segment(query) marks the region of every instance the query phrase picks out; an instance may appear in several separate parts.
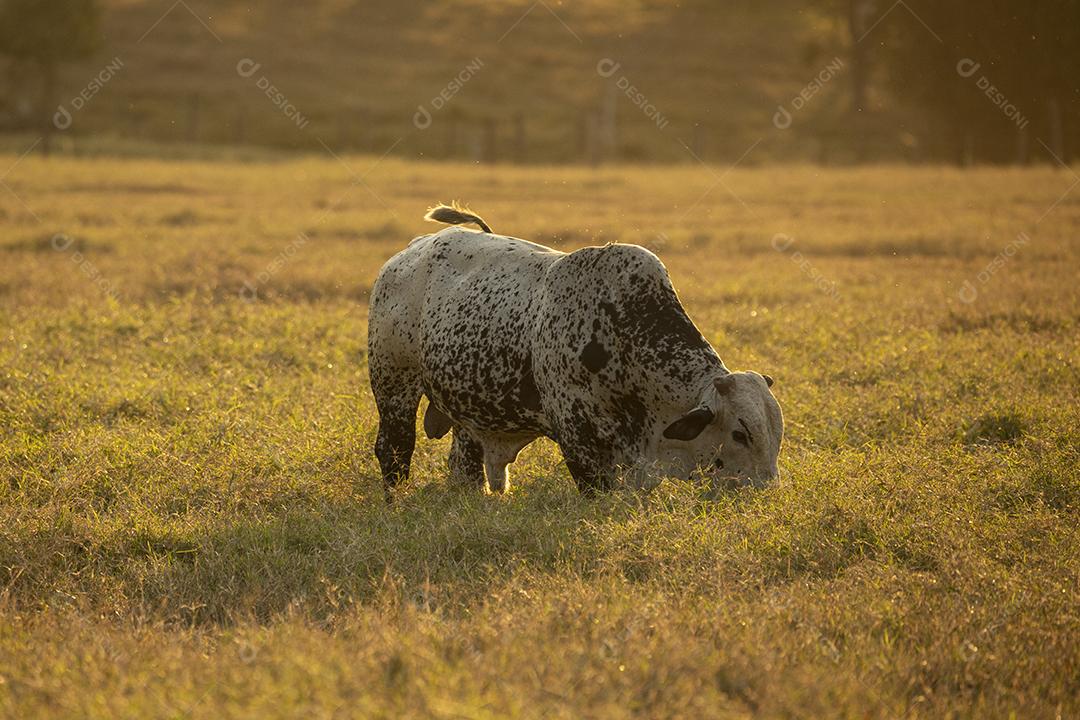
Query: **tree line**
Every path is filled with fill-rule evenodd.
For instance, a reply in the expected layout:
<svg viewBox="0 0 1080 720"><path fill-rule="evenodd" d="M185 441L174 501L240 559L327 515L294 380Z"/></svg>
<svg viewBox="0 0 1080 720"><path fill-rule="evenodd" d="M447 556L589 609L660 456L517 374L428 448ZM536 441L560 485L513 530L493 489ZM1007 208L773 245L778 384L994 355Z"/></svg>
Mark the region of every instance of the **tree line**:
<svg viewBox="0 0 1080 720"><path fill-rule="evenodd" d="M1080 0L903 0L819 0L819 6L847 24L851 74L850 109L855 116L867 112L868 88L875 83L895 97L924 110L932 157L958 162L1026 163L1036 158L1068 162L1080 137Z"/></svg>
<svg viewBox="0 0 1080 720"><path fill-rule="evenodd" d="M867 118L875 114L870 94L879 93L922 111L925 158L968 164L976 162L1026 163L1037 159L1068 163L1080 139L1080 0L807 0L808 8L830 17L845 30L849 72L849 115L843 123L842 134L857 148L868 130ZM0 54L35 70L41 81L41 115L46 151L54 126L59 65L87 58L102 46L98 0L0 0ZM691 0L685 4L721 23L726 10L711 0Z"/></svg>

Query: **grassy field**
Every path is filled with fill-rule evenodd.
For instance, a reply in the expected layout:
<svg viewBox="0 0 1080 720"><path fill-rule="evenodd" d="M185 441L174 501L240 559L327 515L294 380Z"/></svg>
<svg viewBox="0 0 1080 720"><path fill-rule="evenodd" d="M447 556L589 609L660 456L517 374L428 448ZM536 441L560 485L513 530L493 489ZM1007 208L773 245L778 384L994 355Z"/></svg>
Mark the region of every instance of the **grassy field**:
<svg viewBox="0 0 1080 720"><path fill-rule="evenodd" d="M269 162L50 159L30 156L4 175L0 202L0 713L8 717L746 717L1072 717L1080 713L1080 190L1065 170L773 169L480 167L357 157ZM365 374L366 295L381 262L431 226L419 220L428 204L455 198L470 202L497 230L569 249L609 241L644 243L665 260L690 314L729 366L771 373L788 423L780 487L704 500L692 486L666 482L654 493L580 498L554 446L542 441L522 453L509 497L488 497L444 483L446 442L420 442L411 479L392 508L384 505L371 448L377 421Z"/></svg>

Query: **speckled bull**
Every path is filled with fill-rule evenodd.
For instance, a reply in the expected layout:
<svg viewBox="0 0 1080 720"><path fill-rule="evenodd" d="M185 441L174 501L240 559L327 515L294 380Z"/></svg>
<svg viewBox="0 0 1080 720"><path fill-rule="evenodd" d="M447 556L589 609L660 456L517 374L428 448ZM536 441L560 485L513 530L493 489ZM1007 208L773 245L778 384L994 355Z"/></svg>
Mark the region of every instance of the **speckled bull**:
<svg viewBox="0 0 1080 720"><path fill-rule="evenodd" d="M375 448L388 498L393 487L407 478L415 442L416 414L422 394L430 400L422 425L431 439L454 433L448 462L451 478L501 493L509 488L507 467L525 446L542 435L554 440L562 451L569 472L583 493L609 489L619 477L638 487L651 486L664 477L693 478L714 485L721 481L762 486L778 478L777 461L783 433L782 411L771 392L772 378L753 372L730 372L687 315L658 256L637 245L619 244L584 248L568 254L528 241L494 234L480 217L457 207L437 206L425 218L449 224L476 223L482 233L456 226L416 238L383 266L372 291L369 326L370 380L380 419Z"/></svg>

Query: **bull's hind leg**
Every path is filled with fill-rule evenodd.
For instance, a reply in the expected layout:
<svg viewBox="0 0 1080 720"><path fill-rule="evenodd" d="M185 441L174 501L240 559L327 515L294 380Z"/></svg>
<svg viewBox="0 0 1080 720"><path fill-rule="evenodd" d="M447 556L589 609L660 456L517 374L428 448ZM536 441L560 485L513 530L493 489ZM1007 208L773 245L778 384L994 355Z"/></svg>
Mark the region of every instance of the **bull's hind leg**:
<svg viewBox="0 0 1080 720"><path fill-rule="evenodd" d="M416 415L422 391L419 373L411 370L397 369L372 369L372 388L380 418L378 432L375 444L375 453L381 468L385 493L389 502L391 497L390 492L396 485L408 478L411 460L415 444Z"/></svg>
<svg viewBox="0 0 1080 720"><path fill-rule="evenodd" d="M452 444L448 460L450 478L452 482L469 485L482 488L485 482L483 445L466 431L459 427L454 427Z"/></svg>

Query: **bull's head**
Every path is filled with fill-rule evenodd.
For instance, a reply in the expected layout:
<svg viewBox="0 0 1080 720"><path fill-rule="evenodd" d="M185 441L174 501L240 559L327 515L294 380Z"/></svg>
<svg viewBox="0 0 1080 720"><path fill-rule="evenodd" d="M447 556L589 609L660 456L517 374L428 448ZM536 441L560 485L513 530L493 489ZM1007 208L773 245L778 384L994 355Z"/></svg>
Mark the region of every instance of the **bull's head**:
<svg viewBox="0 0 1080 720"><path fill-rule="evenodd" d="M662 434L666 439L687 442L691 462L696 466L698 474L715 486L725 482L763 487L775 482L779 475L777 462L783 435L783 419L781 409L770 389L773 383L770 377L753 372L736 372L717 377L705 391L697 406L669 425Z"/></svg>

